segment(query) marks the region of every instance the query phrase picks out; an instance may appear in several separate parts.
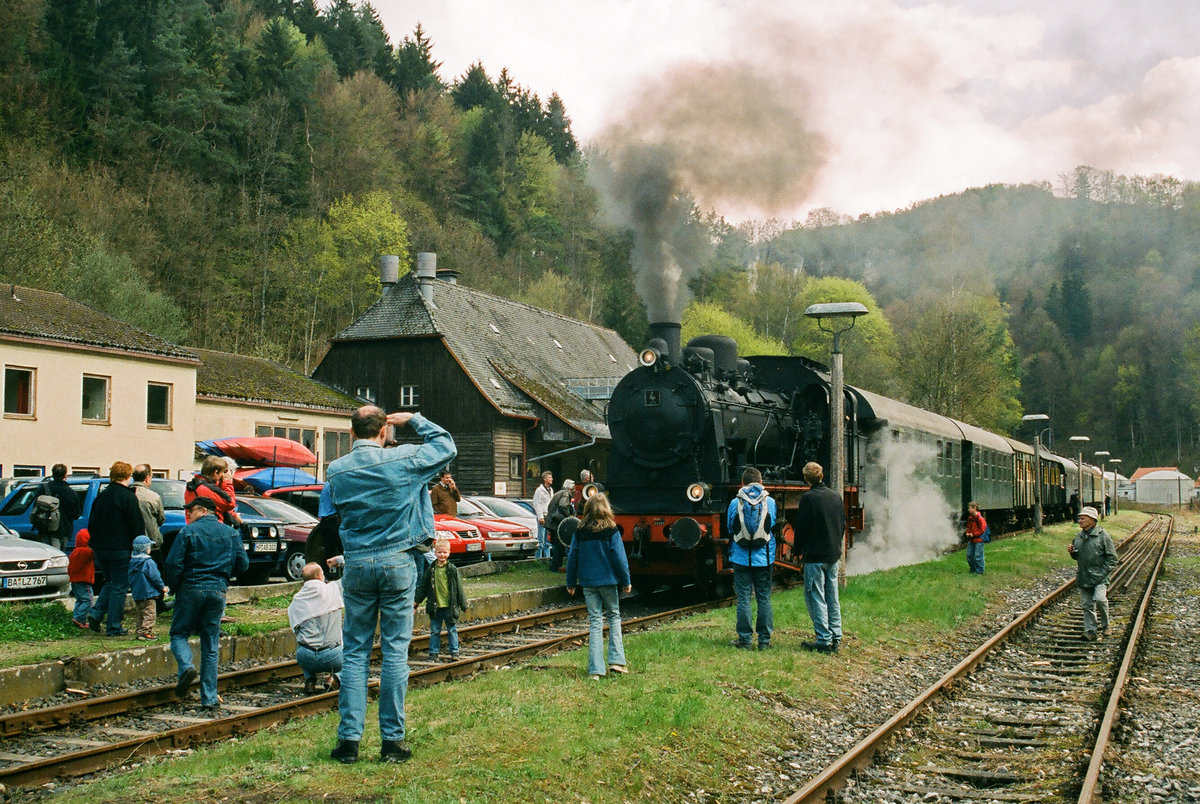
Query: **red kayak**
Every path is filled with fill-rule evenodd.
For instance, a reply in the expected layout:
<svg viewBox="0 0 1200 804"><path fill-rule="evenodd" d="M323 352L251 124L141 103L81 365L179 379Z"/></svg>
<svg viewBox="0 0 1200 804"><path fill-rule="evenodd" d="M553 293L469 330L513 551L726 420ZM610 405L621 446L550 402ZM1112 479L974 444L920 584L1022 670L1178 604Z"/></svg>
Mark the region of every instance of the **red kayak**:
<svg viewBox="0 0 1200 804"><path fill-rule="evenodd" d="M201 450L207 452L231 457L240 464L251 464L282 467L298 467L315 465L317 461L315 454L302 444L285 438L270 436L258 437L231 437L200 443Z"/></svg>

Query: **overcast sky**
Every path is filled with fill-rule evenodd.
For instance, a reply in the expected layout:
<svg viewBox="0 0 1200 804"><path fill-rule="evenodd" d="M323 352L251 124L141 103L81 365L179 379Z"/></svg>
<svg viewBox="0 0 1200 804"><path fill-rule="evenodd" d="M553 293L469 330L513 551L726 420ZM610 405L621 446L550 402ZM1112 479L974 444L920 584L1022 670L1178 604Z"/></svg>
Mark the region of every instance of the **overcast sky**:
<svg viewBox="0 0 1200 804"><path fill-rule="evenodd" d="M617 129L627 134L633 114L638 138L689 139L689 160L758 159L762 169L793 170L789 157L799 143L747 114L746 97L762 108L778 110L815 159L808 177L787 184L787 196L721 198L719 191L697 194L727 215L799 217L810 208L826 206L850 214L902 208L915 201L995 182L1051 181L1080 163L1128 174L1164 174L1200 180L1200 3L1190 0L943 0L792 0L374 0L394 44L422 23L448 82L479 60L493 77L506 66L514 80L545 97L560 93L581 142L605 142ZM679 108L656 120L655 109L683 97L712 131L699 133L694 116L679 130ZM741 152L749 144L758 151L748 158Z"/></svg>

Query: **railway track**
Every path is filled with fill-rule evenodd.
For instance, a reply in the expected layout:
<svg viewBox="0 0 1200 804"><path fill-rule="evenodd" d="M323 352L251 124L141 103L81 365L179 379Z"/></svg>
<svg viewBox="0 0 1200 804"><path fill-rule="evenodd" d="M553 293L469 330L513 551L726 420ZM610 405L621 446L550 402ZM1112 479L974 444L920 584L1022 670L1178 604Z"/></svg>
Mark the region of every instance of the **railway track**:
<svg viewBox="0 0 1200 804"><path fill-rule="evenodd" d="M293 660L220 674L217 686L222 699L220 714L213 716L202 713L195 698L181 701L175 696L173 683L0 716L0 784L28 787L59 778L96 772L141 757L167 753L263 729L299 717L326 712L336 708L338 694L335 690L305 697L302 691L302 672ZM431 662L415 659L428 649L428 634L415 634L410 647L410 686L423 686L465 677L564 648L587 637L586 606L575 606L460 627L461 658L451 662ZM729 602L714 601L623 619L623 630L634 630ZM378 679L369 680L373 691Z"/></svg>
<svg viewBox="0 0 1200 804"><path fill-rule="evenodd" d="M1157 516L1119 546L1120 561L1109 587L1111 636L1096 642L1085 642L1074 580L1061 586L994 636L787 800L787 804L824 801L828 796L839 802L1054 801L1098 802L1100 768L1171 533L1172 520Z"/></svg>

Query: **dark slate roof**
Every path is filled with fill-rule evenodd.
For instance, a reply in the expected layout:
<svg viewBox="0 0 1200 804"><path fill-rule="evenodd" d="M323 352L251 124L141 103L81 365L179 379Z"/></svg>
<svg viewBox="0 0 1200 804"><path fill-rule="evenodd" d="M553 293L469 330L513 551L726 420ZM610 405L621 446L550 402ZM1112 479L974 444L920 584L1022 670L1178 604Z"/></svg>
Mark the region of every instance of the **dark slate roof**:
<svg viewBox="0 0 1200 804"><path fill-rule="evenodd" d="M262 358L196 348L196 353L202 361L197 373L196 386L197 395L277 405L288 405L348 412L363 403L287 367Z"/></svg>
<svg viewBox="0 0 1200 804"><path fill-rule="evenodd" d="M194 353L58 293L28 287L0 285L0 337L10 336L107 349L194 362L197 358Z"/></svg>
<svg viewBox="0 0 1200 804"><path fill-rule="evenodd" d="M636 354L615 331L442 280L433 281L434 304L430 307L419 294L414 274L404 276L355 322L337 335L334 342L440 336L482 392L507 415L527 417L540 416L542 407L588 436L609 437L602 410L566 389L565 378L608 377L619 379L637 365Z"/></svg>

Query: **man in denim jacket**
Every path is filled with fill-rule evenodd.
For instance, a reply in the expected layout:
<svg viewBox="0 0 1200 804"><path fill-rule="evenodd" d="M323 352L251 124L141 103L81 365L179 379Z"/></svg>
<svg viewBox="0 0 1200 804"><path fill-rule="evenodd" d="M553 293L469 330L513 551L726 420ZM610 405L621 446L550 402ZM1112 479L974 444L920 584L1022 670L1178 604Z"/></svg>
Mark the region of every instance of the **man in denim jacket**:
<svg viewBox="0 0 1200 804"><path fill-rule="evenodd" d="M341 517L340 534L345 565L342 583L345 608L343 664L339 702L338 743L330 757L346 764L356 762L364 727L369 663L377 622L381 637L382 664L379 695L379 722L382 740L381 761L406 761L412 754L406 745L404 708L409 671L407 657L412 634L415 589L425 559L412 551L436 534L428 484L458 454L450 434L418 413L401 412L388 414L376 406L363 406L351 416L351 427L356 439L350 453L332 462L327 471L327 491L332 507ZM390 427L411 426L424 442L419 445L405 444L385 449Z"/></svg>

